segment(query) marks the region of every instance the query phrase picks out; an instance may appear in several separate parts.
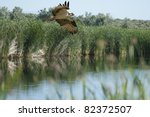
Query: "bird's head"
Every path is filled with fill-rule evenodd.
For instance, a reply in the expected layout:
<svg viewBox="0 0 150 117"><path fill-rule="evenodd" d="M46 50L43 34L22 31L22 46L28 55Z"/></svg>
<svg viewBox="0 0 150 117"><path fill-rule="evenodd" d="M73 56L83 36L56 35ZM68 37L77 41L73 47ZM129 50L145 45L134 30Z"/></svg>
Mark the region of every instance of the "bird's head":
<svg viewBox="0 0 150 117"><path fill-rule="evenodd" d="M74 16L74 13L70 13L67 15L71 16Z"/></svg>

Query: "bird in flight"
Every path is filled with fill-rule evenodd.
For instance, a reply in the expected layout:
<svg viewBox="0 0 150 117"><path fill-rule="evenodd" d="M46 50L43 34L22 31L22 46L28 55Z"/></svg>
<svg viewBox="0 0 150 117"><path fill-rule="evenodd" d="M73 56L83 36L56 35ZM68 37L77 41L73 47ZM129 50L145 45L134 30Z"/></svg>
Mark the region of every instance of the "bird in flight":
<svg viewBox="0 0 150 117"><path fill-rule="evenodd" d="M65 0L64 4L60 4L59 2L59 5L55 7L52 11L52 15L50 19L51 21L54 20L58 23L69 32L73 34L77 33L78 31L78 29L76 23L73 18L74 14L72 13L70 13L68 12L69 8L69 2L66 2Z"/></svg>

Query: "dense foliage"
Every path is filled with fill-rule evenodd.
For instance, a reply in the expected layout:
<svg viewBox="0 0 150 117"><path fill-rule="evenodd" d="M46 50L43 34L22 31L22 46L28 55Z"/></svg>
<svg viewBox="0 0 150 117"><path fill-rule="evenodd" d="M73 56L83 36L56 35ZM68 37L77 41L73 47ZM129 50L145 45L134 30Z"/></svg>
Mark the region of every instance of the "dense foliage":
<svg viewBox="0 0 150 117"><path fill-rule="evenodd" d="M72 35L59 26L56 22L49 22L43 21L47 16L51 15L51 8L47 11L46 9L40 10L38 15L34 14L27 14L23 13L21 8L16 7L10 12L6 7L2 7L0 10L0 56L5 57L10 56L14 48L18 50L14 52L18 54L17 56L31 56L31 54L37 52L38 50L42 50L46 56L59 55L75 56L78 55L92 55L105 56L111 54L115 55L118 58L122 57L125 58L128 56L131 58L135 57L143 57L148 58L149 56L148 52L149 48L150 40L150 30L148 30L150 27L150 21L137 20L123 19L124 20L118 19L114 19L108 14L104 15L104 14L93 15L90 13L86 13L85 16L81 16L75 17L78 25L79 31L76 35Z"/></svg>
<svg viewBox="0 0 150 117"><path fill-rule="evenodd" d="M5 7L1 7L0 10L0 81L0 99L6 99L6 93L13 89L13 87L17 86L22 87L29 85L30 86L35 83L40 82L42 78L47 78L51 82L59 82L61 78L61 80L74 80L77 78L83 78L78 76L82 75L84 71L89 72L93 71L96 72L106 71L110 69L123 66L131 71L133 80L131 83L129 77L124 75L119 78L122 80L124 80L121 85L115 84L115 92L113 92L111 88L104 84L100 82L100 86L106 100L107 99L147 99L147 89L144 85L143 81L150 82L146 75L142 81L139 75L139 77L132 75L133 70L131 68L137 64L133 62L139 62L138 66L142 66L145 70L149 62L144 60L150 59L149 49L150 51L150 21L139 20L121 19L114 19L108 14L105 15L100 13L97 15L93 15L90 13L76 17L75 18L79 29L78 33L73 35L69 33L61 27L55 22L51 22L45 21L45 18L51 15L51 8L47 10L47 9L40 10L38 14L24 13L20 7L15 7L11 12ZM86 95L86 91L90 92L93 96L93 99L96 99L94 91L90 89L83 79L83 99L90 99ZM137 98L133 97L133 93L136 89L138 91ZM128 92L128 87L131 87L131 96ZM131 67L127 68L128 62ZM68 56L64 59L60 59L64 57L64 56ZM17 57L17 60L12 58ZM30 58L32 59L27 60L26 59ZM71 99L74 99L72 95ZM47 57L48 59L43 58ZM72 88L71 86L70 92Z"/></svg>

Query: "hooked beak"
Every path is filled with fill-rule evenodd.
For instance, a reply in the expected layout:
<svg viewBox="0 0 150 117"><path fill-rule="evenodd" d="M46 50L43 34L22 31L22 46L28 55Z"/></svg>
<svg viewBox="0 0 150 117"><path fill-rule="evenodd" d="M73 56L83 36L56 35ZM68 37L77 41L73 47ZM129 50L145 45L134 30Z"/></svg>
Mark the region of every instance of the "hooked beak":
<svg viewBox="0 0 150 117"><path fill-rule="evenodd" d="M69 16L74 16L74 13L69 13Z"/></svg>

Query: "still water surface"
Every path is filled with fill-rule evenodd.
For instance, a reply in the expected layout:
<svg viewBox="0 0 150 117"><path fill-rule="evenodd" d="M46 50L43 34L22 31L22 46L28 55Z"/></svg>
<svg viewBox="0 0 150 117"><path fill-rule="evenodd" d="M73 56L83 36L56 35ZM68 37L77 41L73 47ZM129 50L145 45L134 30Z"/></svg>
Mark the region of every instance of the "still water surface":
<svg viewBox="0 0 150 117"><path fill-rule="evenodd" d="M99 59L79 58L51 58L50 60L46 60L42 59L34 61L22 61L18 62L12 61L2 61L0 65L0 99L54 99L52 100L59 99L63 100L66 99L150 99L150 66L146 63L143 64L124 61L122 62L112 63L108 61L104 61Z"/></svg>

